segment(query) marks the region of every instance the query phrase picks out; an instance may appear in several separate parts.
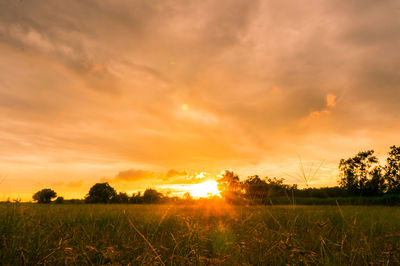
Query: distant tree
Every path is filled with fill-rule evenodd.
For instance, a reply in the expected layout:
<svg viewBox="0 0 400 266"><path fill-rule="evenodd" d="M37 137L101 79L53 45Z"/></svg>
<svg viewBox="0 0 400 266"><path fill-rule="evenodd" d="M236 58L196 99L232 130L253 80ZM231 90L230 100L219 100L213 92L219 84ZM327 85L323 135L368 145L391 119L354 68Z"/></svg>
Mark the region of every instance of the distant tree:
<svg viewBox="0 0 400 266"><path fill-rule="evenodd" d="M330 187L310 188L310 187L302 189L295 189L294 193L296 197L313 197L318 198L339 197L343 197L350 196L346 189L343 188L338 186L334 186L336 187Z"/></svg>
<svg viewBox="0 0 400 266"><path fill-rule="evenodd" d="M386 161L387 161L386 165L384 168L384 177L387 183L387 192L390 193L399 193L400 191L400 147L395 146L391 146L390 149L389 156Z"/></svg>
<svg viewBox="0 0 400 266"><path fill-rule="evenodd" d="M128 193L123 192L119 192L119 193L115 195L115 196L111 198L110 203L129 203L129 199L130 199L128 195L126 194Z"/></svg>
<svg viewBox="0 0 400 266"><path fill-rule="evenodd" d="M81 204L85 203L85 199L70 199L68 200L63 200L67 203L72 204Z"/></svg>
<svg viewBox="0 0 400 266"><path fill-rule="evenodd" d="M375 175L376 178L379 170L374 168L378 167L378 160L376 156L374 156L374 150L369 150L364 152L360 152L355 156L351 158L346 159L341 159L340 164L339 162L340 178L341 178L339 182L340 186L346 189L350 193L354 195L361 195L366 194L368 189L370 177Z"/></svg>
<svg viewBox="0 0 400 266"><path fill-rule="evenodd" d="M284 179L270 178L266 177L261 179L259 176L255 175L256 176L251 176L246 179L243 183L243 187L245 192L245 198L253 202L259 203L263 203L265 204L270 203L270 198L273 197L291 196L293 192L293 196L296 190L297 192L297 185L292 185L284 184Z"/></svg>
<svg viewBox="0 0 400 266"><path fill-rule="evenodd" d="M231 203L235 203L239 201L242 193L242 184L240 181L239 176L232 171L226 170L221 174L221 178L217 180L217 185L221 195L227 201Z"/></svg>
<svg viewBox="0 0 400 266"><path fill-rule="evenodd" d="M136 193L138 194L133 194L132 197L129 198L129 203L133 203L138 204L143 203L143 198L141 194L141 192Z"/></svg>
<svg viewBox="0 0 400 266"><path fill-rule="evenodd" d="M63 204L64 202L64 198L62 197L57 197L55 201L53 201L57 204Z"/></svg>
<svg viewBox="0 0 400 266"><path fill-rule="evenodd" d="M97 183L91 187L91 188L88 194L85 199L86 204L87 203L110 203L111 199L116 196L116 192L115 189L110 186L108 182L104 182L106 183Z"/></svg>
<svg viewBox="0 0 400 266"><path fill-rule="evenodd" d="M275 177L273 178L272 179L267 177L266 179L268 190L267 196L289 196L289 193L297 189L297 185L293 185L291 186L287 184L284 184L284 179L282 178L279 179Z"/></svg>
<svg viewBox="0 0 400 266"><path fill-rule="evenodd" d="M382 173L382 167L380 166L375 166L369 173L369 179L368 179L362 192L363 195L368 196L380 196L384 194L387 188L387 183L386 185L385 179Z"/></svg>
<svg viewBox="0 0 400 266"><path fill-rule="evenodd" d="M45 189L43 189L37 192L33 195L33 200L37 201L39 203L50 203L52 198L54 198L58 195L57 194L54 190L47 188Z"/></svg>
<svg viewBox="0 0 400 266"><path fill-rule="evenodd" d="M143 195L143 202L146 203L159 203L161 200L163 196L162 193L159 192L154 189L148 188L150 189L146 189Z"/></svg>
<svg viewBox="0 0 400 266"><path fill-rule="evenodd" d="M244 185L243 185L245 192L245 197L250 200L252 201L256 201L260 202L264 200L268 195L268 189L266 180L260 179L258 175L253 175L255 176L250 176L244 181Z"/></svg>

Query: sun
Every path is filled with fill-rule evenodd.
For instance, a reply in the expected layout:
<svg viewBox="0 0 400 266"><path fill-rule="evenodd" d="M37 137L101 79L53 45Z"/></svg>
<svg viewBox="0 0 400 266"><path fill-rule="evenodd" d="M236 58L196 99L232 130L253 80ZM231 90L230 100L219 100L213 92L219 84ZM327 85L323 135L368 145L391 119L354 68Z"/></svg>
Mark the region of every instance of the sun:
<svg viewBox="0 0 400 266"><path fill-rule="evenodd" d="M218 195L220 193L217 186L217 182L212 180L211 180L200 183L191 185L188 189L188 191L191 195L191 196L200 198L202 197L206 197Z"/></svg>

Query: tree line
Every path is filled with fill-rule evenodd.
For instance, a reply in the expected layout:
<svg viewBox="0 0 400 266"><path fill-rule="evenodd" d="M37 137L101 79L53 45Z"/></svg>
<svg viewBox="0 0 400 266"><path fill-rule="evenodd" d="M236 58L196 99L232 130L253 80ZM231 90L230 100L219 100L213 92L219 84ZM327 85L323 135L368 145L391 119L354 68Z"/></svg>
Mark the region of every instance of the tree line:
<svg viewBox="0 0 400 266"><path fill-rule="evenodd" d="M290 199L301 198L319 198L370 197L380 197L390 195L400 195L400 147L395 146L391 146L385 165L380 165L378 159L374 154L374 150L370 150L359 152L355 156L345 159L341 159L339 163L339 177L338 186L330 187L312 188L308 188L299 189L296 184L285 184L283 179L265 177L261 178L257 175L249 176L245 180L241 181L238 175L232 171L225 170L218 180L218 188L223 199L230 203L243 203L248 202L258 204L267 204L272 203L272 199L282 197ZM126 193L122 192L118 192L106 182L104 183L97 183L91 187L86 197L82 200L71 200L68 202L101 203L160 203L184 200L182 198L166 196L152 188L146 189L143 194L139 192L130 196ZM51 189L46 188L34 194L33 199L39 203L50 203L52 199L57 197L57 193ZM66 201L61 197L59 197L53 202L58 203L63 203ZM184 199L188 201L192 200L190 194L186 193Z"/></svg>
<svg viewBox="0 0 400 266"><path fill-rule="evenodd" d="M134 192L131 196L124 192L118 192L107 182L102 183L97 183L91 187L88 193L84 199L80 199L66 200L62 197L57 197L57 193L53 190L48 188L40 190L33 195L33 199L39 203L48 203L52 202L52 199L56 198L55 203L121 203L148 203L148 204L165 202L167 198L171 200L177 199L177 197L166 197L161 193L154 189L150 188L145 190L143 194L139 191L136 195Z"/></svg>
<svg viewBox="0 0 400 266"><path fill-rule="evenodd" d="M220 193L227 201L236 202L245 200L260 203L267 203L273 197L312 198L364 197L380 197L390 195L400 195L400 147L395 146L391 146L385 165L380 165L378 159L375 155L374 149L360 152L354 156L346 159L341 159L339 163L339 177L338 186L331 187L311 188L307 188L299 189L296 184L292 185L284 184L284 179L270 178L261 178L257 175L248 177L245 181L240 181L239 176L230 171L226 171L218 181Z"/></svg>

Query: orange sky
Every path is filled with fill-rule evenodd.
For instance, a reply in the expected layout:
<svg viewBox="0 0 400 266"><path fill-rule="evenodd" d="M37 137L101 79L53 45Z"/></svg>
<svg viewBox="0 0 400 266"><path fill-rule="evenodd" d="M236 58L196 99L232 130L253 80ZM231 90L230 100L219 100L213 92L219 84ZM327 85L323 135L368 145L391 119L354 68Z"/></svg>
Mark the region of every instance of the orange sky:
<svg viewBox="0 0 400 266"><path fill-rule="evenodd" d="M355 1L311 0L306 2L283 0L259 1L237 0L198 0L88 1L69 0L39 1L0 1L0 181L0 199L20 197L27 201L38 188L51 187L64 197L83 197L95 182L107 180L118 190L129 191L142 190L150 186L162 188L203 181L195 177L202 172L208 173L207 178L214 179L221 170L229 168L239 173L242 178L254 174L282 177L289 183L302 183L294 177L299 171L300 157L306 167L324 162L312 185L336 185L338 160L365 149L375 149L383 159L390 145L399 144L400 55L398 49L400 42L400 4L396 1Z"/></svg>

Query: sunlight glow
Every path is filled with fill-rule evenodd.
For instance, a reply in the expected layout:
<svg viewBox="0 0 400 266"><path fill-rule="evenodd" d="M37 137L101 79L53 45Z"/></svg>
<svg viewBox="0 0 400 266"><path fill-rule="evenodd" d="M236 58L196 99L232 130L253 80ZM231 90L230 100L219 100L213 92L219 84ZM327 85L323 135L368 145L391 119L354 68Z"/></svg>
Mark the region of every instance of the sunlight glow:
<svg viewBox="0 0 400 266"><path fill-rule="evenodd" d="M206 173L204 172L199 173L201 174L196 175L196 178L203 179L206 175Z"/></svg>
<svg viewBox="0 0 400 266"><path fill-rule="evenodd" d="M189 108L188 104L182 104L181 107L181 109L186 111L186 110L190 109Z"/></svg>
<svg viewBox="0 0 400 266"><path fill-rule="evenodd" d="M210 180L198 184L194 184L189 187L188 188L188 192L194 197L206 197L218 195L220 193L217 186L217 182L212 180Z"/></svg>

